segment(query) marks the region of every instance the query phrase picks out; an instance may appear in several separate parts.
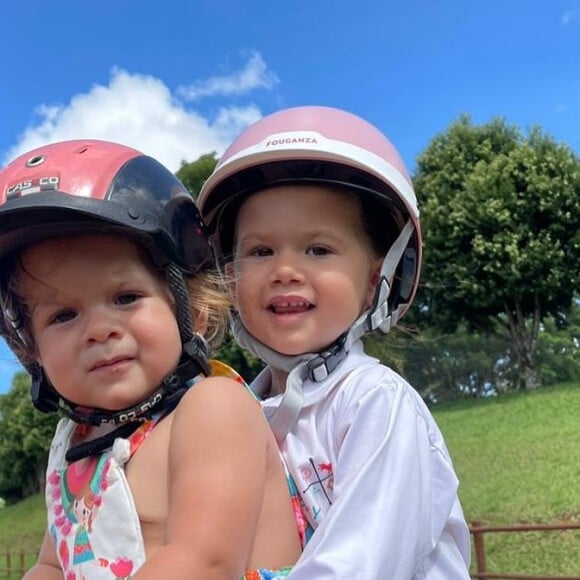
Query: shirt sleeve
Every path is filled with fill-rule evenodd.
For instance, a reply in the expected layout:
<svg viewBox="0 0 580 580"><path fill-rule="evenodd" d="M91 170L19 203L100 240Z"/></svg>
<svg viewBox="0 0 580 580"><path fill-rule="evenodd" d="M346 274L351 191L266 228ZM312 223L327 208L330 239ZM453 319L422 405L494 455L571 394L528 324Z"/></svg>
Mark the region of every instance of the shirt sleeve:
<svg viewBox="0 0 580 580"><path fill-rule="evenodd" d="M415 392L401 380L401 385L397 381L375 385L357 392L351 389L340 390L335 401L334 423L330 430L334 452L334 497L332 506L321 522L290 575L290 580L385 579L469 579L469 534L457 497L458 482L441 435L429 412Z"/></svg>

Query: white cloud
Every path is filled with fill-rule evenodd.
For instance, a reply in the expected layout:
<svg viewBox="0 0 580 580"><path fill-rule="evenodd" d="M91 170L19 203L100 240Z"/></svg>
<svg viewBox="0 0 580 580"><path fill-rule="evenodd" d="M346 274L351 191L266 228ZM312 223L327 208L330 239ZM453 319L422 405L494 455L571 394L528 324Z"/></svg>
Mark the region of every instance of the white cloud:
<svg viewBox="0 0 580 580"><path fill-rule="evenodd" d="M215 76L205 80L196 82L178 89L178 94L184 99L193 101L203 97L220 95L223 96L244 94L257 88L271 88L280 81L273 72L269 70L261 55L257 52L253 52L244 68L240 71L227 76Z"/></svg>
<svg viewBox="0 0 580 580"><path fill-rule="evenodd" d="M213 119L204 118L199 112L189 109L161 80L151 76L136 74L117 68L112 71L108 85L95 85L85 92L75 95L65 104L40 104L36 109L37 121L22 132L16 143L0 161L0 167L18 155L47 143L68 139L91 138L115 141L128 145L156 158L171 170L176 171L183 160L193 161L203 154L215 151L220 154L241 130L261 117L261 111L254 105L221 107ZM267 68L261 56L255 52L243 69L229 77L214 77L195 85L205 87L205 94L243 94L255 89L271 88L277 79ZM0 338L0 394L7 391L14 375L21 367L4 342Z"/></svg>
<svg viewBox="0 0 580 580"><path fill-rule="evenodd" d="M18 141L7 153L3 162L7 162L20 154L49 142L81 138L92 138L116 141L133 147L156 158L174 172L178 169L182 160L193 161L203 154L215 151L220 154L234 137L246 126L262 117L260 110L254 105L222 107L214 120L204 118L200 113L189 109L168 88L161 80L151 76L130 73L120 69L113 69L108 86L96 85L86 92L73 96L68 104L40 104L35 112L39 120L20 135ZM252 71L265 66L260 56L255 54L244 70L236 74L234 84L246 83L246 90L266 86L263 72L256 72L258 81L252 81Z"/></svg>

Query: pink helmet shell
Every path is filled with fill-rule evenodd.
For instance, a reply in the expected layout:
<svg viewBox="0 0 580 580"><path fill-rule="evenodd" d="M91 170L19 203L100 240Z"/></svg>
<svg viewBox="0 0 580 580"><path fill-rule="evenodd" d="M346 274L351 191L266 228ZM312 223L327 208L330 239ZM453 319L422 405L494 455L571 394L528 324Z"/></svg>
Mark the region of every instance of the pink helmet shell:
<svg viewBox="0 0 580 580"><path fill-rule="evenodd" d="M374 126L353 114L335 108L315 106L288 108L267 116L247 128L226 150L215 169L202 188L198 201L200 209L206 220L210 222L219 203L211 199L215 189L224 181L243 170L274 161L306 160L338 163L372 175L388 184L405 205L413 219L418 220L419 215L416 198L410 178L402 160L392 143Z"/></svg>
<svg viewBox="0 0 580 580"><path fill-rule="evenodd" d="M335 108L316 106L303 106L278 111L261 119L246 129L226 150L212 174L203 185L197 202L200 211L214 237L215 248L219 251L228 252L222 245L218 228L226 207L236 198L278 183L307 181L350 186L362 200L378 199L389 200L382 211L389 212L385 217L385 228L395 214L401 227L406 222L411 222L413 233L408 245L414 253L413 266L405 270L401 300L409 306L417 289L421 259L421 235L417 200L410 177L400 156L394 146L377 128L354 114ZM303 167L316 167L316 177L312 178L303 173Z"/></svg>

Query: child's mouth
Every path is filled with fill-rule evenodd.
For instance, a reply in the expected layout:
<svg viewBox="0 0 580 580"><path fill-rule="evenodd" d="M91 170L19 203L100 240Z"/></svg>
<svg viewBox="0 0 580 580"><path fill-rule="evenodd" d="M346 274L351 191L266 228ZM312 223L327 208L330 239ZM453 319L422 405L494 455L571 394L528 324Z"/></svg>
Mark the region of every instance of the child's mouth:
<svg viewBox="0 0 580 580"><path fill-rule="evenodd" d="M312 304L306 301L279 301L274 304L269 305L267 309L276 314L292 314L301 313L309 310L314 307Z"/></svg>

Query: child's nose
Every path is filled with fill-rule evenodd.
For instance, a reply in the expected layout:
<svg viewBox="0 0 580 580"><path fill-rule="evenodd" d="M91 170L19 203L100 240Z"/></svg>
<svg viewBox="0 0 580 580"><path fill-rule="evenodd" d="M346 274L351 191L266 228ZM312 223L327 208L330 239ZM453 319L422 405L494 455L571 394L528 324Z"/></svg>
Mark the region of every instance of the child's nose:
<svg viewBox="0 0 580 580"><path fill-rule="evenodd" d="M104 342L112 337L117 336L121 333L121 326L119 322L118 317L112 310L104 306L99 306L86 313L85 330L85 340L90 343L92 342L97 343Z"/></svg>
<svg viewBox="0 0 580 580"><path fill-rule="evenodd" d="M287 255L276 256L273 272L273 281L285 284L296 282L303 282L303 274L298 260L297 259Z"/></svg>

